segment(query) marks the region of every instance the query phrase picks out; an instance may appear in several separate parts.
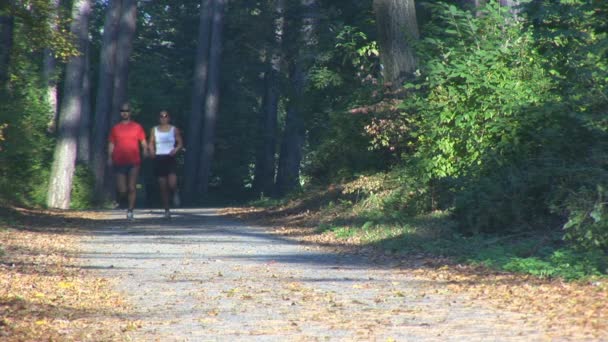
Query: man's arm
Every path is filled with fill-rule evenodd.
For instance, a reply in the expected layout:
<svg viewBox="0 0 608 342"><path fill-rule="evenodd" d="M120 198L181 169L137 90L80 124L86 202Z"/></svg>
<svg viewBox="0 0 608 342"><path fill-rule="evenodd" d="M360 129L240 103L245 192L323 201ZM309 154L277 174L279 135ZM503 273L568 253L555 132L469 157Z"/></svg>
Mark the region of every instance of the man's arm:
<svg viewBox="0 0 608 342"><path fill-rule="evenodd" d="M148 146L146 142L146 141L145 137L144 139L140 140L140 144L143 152L144 157L147 157L149 155Z"/></svg>
<svg viewBox="0 0 608 342"><path fill-rule="evenodd" d="M107 163L108 165L112 165L112 156L114 148L114 144L110 141L108 144L108 156Z"/></svg>
<svg viewBox="0 0 608 342"><path fill-rule="evenodd" d="M155 148L155 137L154 130L155 132L154 126L150 131L150 136L148 144L148 148L150 156L155 156L156 153Z"/></svg>

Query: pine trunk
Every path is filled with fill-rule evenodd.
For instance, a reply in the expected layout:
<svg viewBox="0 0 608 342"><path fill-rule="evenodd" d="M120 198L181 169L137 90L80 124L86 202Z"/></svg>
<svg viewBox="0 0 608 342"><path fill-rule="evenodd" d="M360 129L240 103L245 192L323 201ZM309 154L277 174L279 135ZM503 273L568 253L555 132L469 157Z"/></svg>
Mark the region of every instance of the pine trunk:
<svg viewBox="0 0 608 342"><path fill-rule="evenodd" d="M128 84L129 60L133 46L133 41L135 36L137 13L137 0L122 0L121 14L119 22L119 29L117 39L116 61L114 79L114 87L112 96L111 123L114 124L120 120L120 108L124 103L128 102Z"/></svg>
<svg viewBox="0 0 608 342"><path fill-rule="evenodd" d="M261 123L260 128L263 136L261 144L258 148L256 159L254 178L254 188L258 194L269 196L274 195L275 160L277 137L277 124L278 107L280 96L280 79L282 59L282 46L284 31L284 0L276 0L275 7L274 34L274 39L271 46L271 54L267 71L264 78L265 88L265 92L262 103L261 118Z"/></svg>
<svg viewBox="0 0 608 342"><path fill-rule="evenodd" d="M415 3L414 0L374 0L373 6L376 16L376 22L378 33L378 41L380 52L380 56L383 67L383 74L386 85L395 88L399 87L414 71L416 67L416 61L414 51L410 41L419 37L416 15Z"/></svg>
<svg viewBox="0 0 608 342"><path fill-rule="evenodd" d="M58 111L57 105L58 107L57 72L57 67L56 69L57 62L52 50L49 48L44 49L43 74L43 79L47 88L47 101L51 110L48 126L48 131L52 133L56 130ZM53 0L51 3L53 11L49 19L49 28L54 31L58 29L60 0Z"/></svg>
<svg viewBox="0 0 608 342"><path fill-rule="evenodd" d="M93 170L95 177L95 187L94 191L97 202L102 201L107 195L104 188L106 176L107 144L107 137L110 126L110 121L115 69L117 38L119 21L121 9L121 0L110 0L105 19L103 39L100 56L100 68L95 107L94 122L94 126L92 140L92 158Z"/></svg>
<svg viewBox="0 0 608 342"><path fill-rule="evenodd" d="M88 23L91 10L90 0L76 0L73 5L73 20L69 30L77 40L76 46L81 55L69 58L66 68L66 74L64 96L61 106L61 115L58 127L59 134L55 150L47 198L47 205L52 208L69 209L70 205L70 198L77 154L77 140L82 108L82 86L85 63L83 55L88 41Z"/></svg>
<svg viewBox="0 0 608 342"><path fill-rule="evenodd" d="M305 101L305 91L309 68L313 66L317 47L316 29L318 24L319 10L316 0L301 0L302 18L299 32L301 43L293 62L290 76L291 80L292 94L287 110L287 115L281 145L276 183L276 189L277 195L282 196L300 187L300 169L305 139L305 129L303 117L303 105Z"/></svg>
<svg viewBox="0 0 608 342"><path fill-rule="evenodd" d="M0 93L4 90L7 85L9 77L10 56L11 54L13 42L14 18L7 13L0 13L0 46L2 46L2 49L0 49Z"/></svg>
<svg viewBox="0 0 608 342"><path fill-rule="evenodd" d="M82 104L81 117L79 129L78 150L78 154L77 161L86 165L90 165L91 155L91 110L90 93L91 89L90 82L90 44L87 44L83 56L85 65L84 70L82 88Z"/></svg>
<svg viewBox="0 0 608 342"><path fill-rule="evenodd" d="M209 68L209 49L211 38L211 28L213 12L213 0L201 0L201 7L197 49L194 70L193 88L191 102L191 110L186 140L186 145L183 199L188 203L192 203L195 199L195 191L199 186L199 181L198 177L201 149L201 136L203 120L204 115L203 110L204 101L207 91Z"/></svg>
<svg viewBox="0 0 608 342"><path fill-rule="evenodd" d="M214 154L215 135L216 123L219 109L220 93L221 59L224 19L227 0L215 0L213 12L213 20L211 34L209 65L209 78L208 89L205 101L205 118L203 126L202 151L199 166L199 191L201 195L205 195L208 190L208 186Z"/></svg>

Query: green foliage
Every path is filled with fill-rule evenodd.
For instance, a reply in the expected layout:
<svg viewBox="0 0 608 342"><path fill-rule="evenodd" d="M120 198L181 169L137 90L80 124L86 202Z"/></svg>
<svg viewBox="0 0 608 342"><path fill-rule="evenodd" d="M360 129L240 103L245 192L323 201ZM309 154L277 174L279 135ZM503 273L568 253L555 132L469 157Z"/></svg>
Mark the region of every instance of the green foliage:
<svg viewBox="0 0 608 342"><path fill-rule="evenodd" d="M532 27L540 50L546 60L547 68L558 83L562 89L561 93L582 120L590 127L604 131L608 131L608 120L606 114L606 103L608 99L608 29L606 18L608 14L608 1L587 1L581 0L559 1L545 1L533 1L528 4L525 12Z"/></svg>
<svg viewBox="0 0 608 342"><path fill-rule="evenodd" d="M94 174L89 168L84 165L77 165L74 176L72 186L70 208L73 209L84 209L91 208L94 200L93 187L94 189Z"/></svg>
<svg viewBox="0 0 608 342"><path fill-rule="evenodd" d="M56 58L64 61L78 53L73 44L73 38L69 32L69 19L69 13L61 8L54 8L53 1L43 0L31 0L27 1L16 1L12 3L5 8L0 8L0 13L4 12L15 17L17 25L23 37L27 37L27 44L24 50L18 53L33 53L38 52L46 48L50 49Z"/></svg>
<svg viewBox="0 0 608 342"><path fill-rule="evenodd" d="M586 248L604 248L608 247L608 214L607 203L608 192L604 186L598 185L595 191L587 188L582 188L567 197L565 204L569 212L568 222L563 226L566 232L565 237L570 240L575 242L578 246Z"/></svg>
<svg viewBox="0 0 608 342"><path fill-rule="evenodd" d="M408 93L401 107L401 117L387 117L373 138L385 145L400 133L400 127L408 127L415 141L404 140L402 175L419 179L418 193L427 193L433 208L451 208L461 230L468 233L524 231L548 227L558 228L567 219L565 237L579 246L607 247L606 240L604 195L598 195L595 189L606 186L605 114L608 102L605 85L606 55L606 26L596 18L596 13L605 11L605 6L574 1L569 6L577 10L563 15L569 27L562 26L554 11L564 11L564 3L553 6L545 2L536 18L548 23L549 27L529 25L522 16L515 18L495 2L490 2L479 17L448 4L432 4L433 20L422 31L424 36L417 46L421 63L419 77L407 86ZM413 198L405 196L384 204L405 209ZM583 76L569 77L577 67L581 68ZM411 188L404 184L402 193L411 193ZM569 38L575 30L580 40Z"/></svg>
<svg viewBox="0 0 608 342"><path fill-rule="evenodd" d="M256 200L249 202L248 204L256 207L267 208L280 206L284 201L285 200L262 196L262 197Z"/></svg>
<svg viewBox="0 0 608 342"><path fill-rule="evenodd" d="M580 250L566 247L558 234L545 231L513 234L508 236L500 235L477 234L472 236L465 236L459 233L448 212L437 212L421 215L411 215L397 209L391 210L382 205L362 208L357 205L340 204L344 199L337 199L324 207L325 217L332 218L322 222L315 231L320 234L331 233L338 239L354 239L362 243L374 246L385 252L417 255L421 254L449 257L462 263L485 266L498 270L527 274L545 278L561 278L567 280L577 280L596 276L605 277L608 273L608 255L599 248L591 248ZM379 195L369 195L377 200Z"/></svg>
<svg viewBox="0 0 608 342"><path fill-rule="evenodd" d="M605 275L607 271L606 267L608 260L602 252L596 250L584 252L578 252L568 249L557 249L546 257L530 257L526 258L512 257L501 268L508 271L514 272L531 274L543 278L547 278L560 277L569 280L582 279L591 276L598 276Z"/></svg>
<svg viewBox="0 0 608 342"><path fill-rule="evenodd" d="M406 101L406 106L412 106L420 114L419 155L423 157L427 175L431 177L453 177L475 175L488 159L499 160L499 166L515 158L525 157L530 147L523 140L522 131L536 130L553 122L555 117L542 108L543 104L556 99L551 91L554 86L542 67L541 58L535 50L532 32L526 32L521 23L509 19L506 11L497 4L490 4L481 17L474 17L472 13L447 5L437 5L437 15L442 26L428 26L429 37L423 39L418 48L424 61L423 77L415 87L426 91L416 94L412 101Z"/></svg>
<svg viewBox="0 0 608 342"><path fill-rule="evenodd" d="M45 202L34 199L36 193L46 182L52 154L52 140L45 134L49 116L48 106L42 101L43 91L37 88L35 78L24 77L28 70L24 65L22 76L17 78L23 82L14 82L13 87L13 93L9 96L10 101L0 101L0 121L7 123L3 145L3 149L0 153L0 197L16 202L41 204Z"/></svg>

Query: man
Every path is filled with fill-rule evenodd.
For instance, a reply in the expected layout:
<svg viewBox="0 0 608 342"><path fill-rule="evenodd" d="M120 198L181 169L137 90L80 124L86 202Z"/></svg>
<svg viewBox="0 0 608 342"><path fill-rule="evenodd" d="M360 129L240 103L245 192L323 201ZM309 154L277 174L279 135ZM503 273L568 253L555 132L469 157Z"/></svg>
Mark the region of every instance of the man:
<svg viewBox="0 0 608 342"><path fill-rule="evenodd" d="M127 220L133 220L133 211L136 200L136 186L141 163L140 148L147 157L147 146L145 133L141 125L131 120L131 112L129 104L123 104L120 109L121 121L112 128L109 136L108 151L108 165L112 166L116 176L116 183L119 196L119 201L124 201L126 196L128 206L127 211Z"/></svg>

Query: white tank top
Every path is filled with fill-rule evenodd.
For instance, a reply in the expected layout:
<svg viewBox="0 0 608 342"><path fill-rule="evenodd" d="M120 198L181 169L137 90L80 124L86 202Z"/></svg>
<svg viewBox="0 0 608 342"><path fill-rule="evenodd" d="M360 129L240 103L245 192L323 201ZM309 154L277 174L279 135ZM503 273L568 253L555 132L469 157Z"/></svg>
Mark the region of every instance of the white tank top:
<svg viewBox="0 0 608 342"><path fill-rule="evenodd" d="M174 127L172 126L169 131L165 132L160 131L156 125L155 127L155 141L156 155L168 155L175 146L175 138Z"/></svg>

